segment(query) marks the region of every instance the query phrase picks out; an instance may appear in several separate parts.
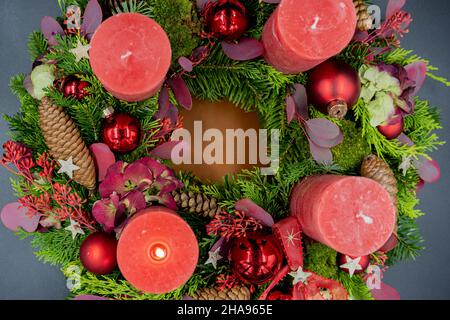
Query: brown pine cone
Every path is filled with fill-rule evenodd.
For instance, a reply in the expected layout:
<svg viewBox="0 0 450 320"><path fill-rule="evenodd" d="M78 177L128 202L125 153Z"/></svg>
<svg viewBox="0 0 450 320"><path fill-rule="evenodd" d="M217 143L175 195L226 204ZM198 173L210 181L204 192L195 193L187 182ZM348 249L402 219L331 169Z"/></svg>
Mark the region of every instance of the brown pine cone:
<svg viewBox="0 0 450 320"><path fill-rule="evenodd" d="M91 190L95 190L96 186L96 172L94 162L87 147L81 137L80 132L71 118L64 112L63 108L54 105L48 97L44 97L39 107L40 127L51 156L57 160L68 160L71 156L74 164L81 169L74 171L73 180Z"/></svg>
<svg viewBox="0 0 450 320"><path fill-rule="evenodd" d="M382 159L374 155L368 155L364 160L361 167L361 175L364 177L369 178L376 181L382 185L388 192L391 197L393 202L396 207L398 202L397 197L398 190L397 185L397 181L395 177L393 172L387 163Z"/></svg>
<svg viewBox="0 0 450 320"><path fill-rule="evenodd" d="M369 13L368 8L364 0L353 0L355 7L357 15L358 20L357 21L357 29L361 31L367 31L373 28L373 19L371 15Z"/></svg>
<svg viewBox="0 0 450 320"><path fill-rule="evenodd" d="M221 290L217 288L206 288L200 289L191 297L195 300L250 300L251 296L250 290L244 286L238 286L231 289L225 289Z"/></svg>
<svg viewBox="0 0 450 320"><path fill-rule="evenodd" d="M201 193L195 193L191 191L185 192L186 191L175 190L173 193L174 199L178 206L184 209L188 209L189 213L193 213L201 215L203 217L208 218L206 217L212 218L221 211L220 207L218 205L218 201L214 198L210 198L205 195Z"/></svg>

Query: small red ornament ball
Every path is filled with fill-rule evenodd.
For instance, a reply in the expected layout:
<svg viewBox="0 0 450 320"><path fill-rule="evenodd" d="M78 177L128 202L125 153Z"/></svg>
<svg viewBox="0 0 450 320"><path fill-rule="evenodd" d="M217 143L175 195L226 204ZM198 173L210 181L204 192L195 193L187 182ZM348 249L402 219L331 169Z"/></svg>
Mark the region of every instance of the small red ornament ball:
<svg viewBox="0 0 450 320"><path fill-rule="evenodd" d="M404 130L404 119L400 108L396 108L395 114L389 122L385 124L383 124L377 127L379 131L382 135L386 137L386 139L391 140L398 138L400 135Z"/></svg>
<svg viewBox="0 0 450 320"><path fill-rule="evenodd" d="M63 81L62 87L62 91L65 97L72 97L78 100L81 100L85 98L88 94L87 90L86 89L90 85L88 82L79 80L78 78L73 77L69 77Z"/></svg>
<svg viewBox="0 0 450 320"><path fill-rule="evenodd" d="M357 71L345 62L333 60L327 60L310 71L308 81L306 86L308 98L308 104L312 105L323 113L336 118L343 118L350 109L355 105L359 98L361 91L361 83Z"/></svg>
<svg viewBox="0 0 450 320"><path fill-rule="evenodd" d="M357 274L362 273L368 268L370 261L370 256L368 255L366 256L364 256L360 257L360 260L358 264L361 266L361 270L355 270L354 274ZM348 256L347 256L343 254L338 254L338 267L339 265L340 269L348 273L349 273L349 269L345 268L340 267L340 266L345 264L349 262L348 260ZM358 258L356 257L349 257L352 259Z"/></svg>
<svg viewBox="0 0 450 320"><path fill-rule="evenodd" d="M85 239L80 248L80 259L84 267L90 272L99 275L109 274L113 272L117 265L116 251L117 245L117 240L111 235L101 232L97 232L90 235Z"/></svg>
<svg viewBox="0 0 450 320"><path fill-rule="evenodd" d="M251 284L260 285L272 280L279 271L283 261L283 252L274 236L270 234L262 232L250 232L244 237L235 239L231 245L228 257L234 274L243 281Z"/></svg>
<svg viewBox="0 0 450 320"><path fill-rule="evenodd" d="M113 152L121 153L125 153L133 151L139 146L141 139L141 124L137 119L126 113L112 113L104 119L101 134L103 142L110 147Z"/></svg>
<svg viewBox="0 0 450 320"><path fill-rule="evenodd" d="M271 301L280 300L292 300L293 298L292 293L283 293L279 291L273 291L267 296L267 300Z"/></svg>
<svg viewBox="0 0 450 320"><path fill-rule="evenodd" d="M231 41L236 40L243 36L247 30L249 25L249 19L247 10L244 5L237 0L220 0L206 4L203 14L206 22L206 29L209 34L216 38L223 39L227 41Z"/></svg>

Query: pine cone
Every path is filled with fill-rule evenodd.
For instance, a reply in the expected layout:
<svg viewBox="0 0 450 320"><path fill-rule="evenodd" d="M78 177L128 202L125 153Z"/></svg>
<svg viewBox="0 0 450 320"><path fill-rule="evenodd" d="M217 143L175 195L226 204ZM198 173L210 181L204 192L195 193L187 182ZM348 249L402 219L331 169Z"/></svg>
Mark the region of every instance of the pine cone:
<svg viewBox="0 0 450 320"><path fill-rule="evenodd" d="M353 0L355 7L357 15L358 20L357 21L357 29L361 31L367 31L373 28L373 19L371 15L369 13L368 8L364 0Z"/></svg>
<svg viewBox="0 0 450 320"><path fill-rule="evenodd" d="M370 155L364 159L361 168L361 175L364 177L369 178L376 181L382 185L388 192L393 202L396 207L398 202L397 197L398 190L397 186L397 182L393 172L387 163L382 159L374 155Z"/></svg>
<svg viewBox="0 0 450 320"><path fill-rule="evenodd" d="M189 212L198 214L206 218L206 217L213 218L221 210L218 204L217 199L213 198L209 198L205 195L200 193L195 193L191 191L187 192L176 190L173 193L174 199L178 206L184 209L189 209Z"/></svg>
<svg viewBox="0 0 450 320"><path fill-rule="evenodd" d="M74 164L81 169L74 171L74 175L73 180L91 190L96 189L96 172L93 160L88 149L83 140L78 129L71 118L64 112L63 108L53 105L49 98L44 97L39 107L40 125L43 135L50 152L51 156L57 160L68 160L71 156Z"/></svg>
<svg viewBox="0 0 450 320"><path fill-rule="evenodd" d="M217 288L206 288L200 289L191 297L195 300L250 300L251 294L248 288L244 286L238 286L231 289L225 289L221 290Z"/></svg>

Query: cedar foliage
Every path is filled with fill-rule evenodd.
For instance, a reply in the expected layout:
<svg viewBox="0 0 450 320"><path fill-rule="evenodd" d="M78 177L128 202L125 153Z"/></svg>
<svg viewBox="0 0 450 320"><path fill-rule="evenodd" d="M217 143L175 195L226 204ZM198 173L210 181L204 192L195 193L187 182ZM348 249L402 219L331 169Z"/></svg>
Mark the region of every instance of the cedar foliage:
<svg viewBox="0 0 450 320"><path fill-rule="evenodd" d="M217 198L225 209L232 210L236 201L242 198L250 198L278 219L287 215L289 194L296 182L303 177L314 174L356 174L358 163L366 153L373 152L387 161L396 174L399 190L398 246L389 254L389 264L415 258L422 248L422 239L415 220L424 214L416 208L419 202L414 191L419 179L414 169L410 169L405 176L397 169L403 157L425 155L437 148L442 143L434 132L441 128L438 111L423 100L416 98L416 112L405 119L405 131L415 143L414 147L401 146L396 140L389 141L370 125L368 111L360 100L346 120L336 122L344 133L344 143L332 150L337 165L327 167L318 165L311 158L306 137L296 121L287 126L284 105L289 86L295 83L305 83L307 75L284 75L265 63L261 59L242 62L233 61L225 56L219 44L216 44L208 58L185 79L194 97L215 101L228 99L244 110L258 112L266 129L280 129L280 167L275 176L261 176L258 169L243 172L236 177L225 177L222 182L212 185L202 185L187 173L179 173L180 178L190 190ZM57 89L48 89L47 94L57 105L64 107L78 126L87 146L99 140L103 109L110 106L119 111L127 112L139 118L146 134L140 147L132 153L120 156L120 160L131 162L145 155L158 142L152 137L160 124L152 117L157 109L157 97L135 103L127 103L116 99L109 94L94 75L88 61L84 59L77 63L70 51L79 39L86 44L86 39L74 37L57 37L58 45L49 53L48 44L41 32L37 31L30 35L28 44L31 62L43 55L49 59L58 61L59 79L73 74L90 83L90 95L81 101L64 97ZM118 272L105 276L97 276L84 271L81 276L82 286L75 294L96 294L118 299L181 299L184 294L193 294L197 289L214 285L216 276L227 272L227 267L222 265L215 269L210 265L204 265L211 247L216 239L206 234L203 220L193 215L182 215L196 232L200 248L200 258L196 273L183 287L165 295L142 294L125 281ZM183 0L161 1L157 0L133 1L123 1L117 12L138 12L154 18L163 25L171 39L175 59L182 55L188 56L197 45L205 43L198 36L201 29L195 11L195 1ZM10 126L12 139L33 148L35 156L47 150L39 125L38 102L29 95L23 86L25 75L17 75L11 79L11 90L18 98L21 106L18 114L4 117ZM67 230L52 230L46 233L18 233L22 238L30 236L38 258L49 263L63 266L63 272L71 265L80 265L78 252L83 236L73 241ZM341 281L352 297L359 299L372 299L360 276L350 277L335 266L336 251L319 244L307 246L305 260L307 268L321 275ZM252 27L247 34L258 38L267 19L276 7L258 0L243 0L251 15ZM428 64L428 76L448 86L449 81L434 74L437 69L426 60L405 49L398 48L378 58L383 62L404 65L421 60ZM357 69L364 63L370 47L352 42L337 58L345 61ZM62 14L68 5L77 4L84 8L88 0L58 0ZM21 179L11 181L16 193L21 194ZM86 190L75 184L71 184L76 191L88 198ZM98 199L96 195L88 199L87 210ZM311 108L311 116L327 117ZM67 182L67 177L57 177L60 183ZM254 294L254 298L261 294L263 287ZM173 23L172 18L184 23Z"/></svg>

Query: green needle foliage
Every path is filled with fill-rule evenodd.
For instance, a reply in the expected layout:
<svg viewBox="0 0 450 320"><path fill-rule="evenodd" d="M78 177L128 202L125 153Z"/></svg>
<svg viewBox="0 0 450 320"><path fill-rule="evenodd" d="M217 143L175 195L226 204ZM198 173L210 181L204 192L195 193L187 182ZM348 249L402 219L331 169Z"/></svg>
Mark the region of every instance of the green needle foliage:
<svg viewBox="0 0 450 320"><path fill-rule="evenodd" d="M398 245L389 255L388 264L415 258L423 248L416 219L424 214L417 208L419 201L414 191L420 179L413 167L404 174L398 168L405 157L426 156L442 144L435 132L441 128L438 110L417 97L415 113L405 118L405 133L415 142L414 146L401 145L397 140L388 140L375 128L370 125L370 116L362 99L355 105L345 121L330 119L340 127L344 136L344 143L332 149L335 165L321 166L312 160L307 139L301 125L295 120L288 126L285 111L285 100L292 85L296 83L306 84L307 74L285 75L265 63L262 59L240 62L231 60L224 53L218 40L208 57L189 74L183 77L194 97L212 101L229 100L243 110L258 113L264 128L280 130L280 168L274 176L261 176L259 169L244 171L234 177L227 176L219 183L208 185L202 184L191 174L183 172L177 173L187 189L217 198L224 209L232 211L237 200L248 197L279 220L289 214L289 196L294 185L304 177L316 174L339 174L358 175L361 162L366 155L374 153L386 160L393 170L398 182ZM87 45L87 39L71 36L57 38L58 44L50 49L41 31L30 34L28 45L32 62L41 57L58 61L58 80L74 75L90 83L89 95L80 101L66 97L55 87L47 90L47 95L74 119L87 146L99 141L104 110L111 106L118 112L127 112L140 120L144 136L140 147L128 154L117 156L120 161L132 162L144 156L159 143L155 135L161 124L153 117L158 107L158 96L141 102L129 103L116 99L106 91L94 74L87 59L75 62L75 57L70 51L80 41ZM117 299L180 299L186 294L193 294L197 289L214 285L217 277L229 273L229 266L223 262L217 269L204 264L208 257L208 251L217 239L206 234L205 220L184 212L179 212L193 229L199 241L200 258L195 275L182 287L165 295L143 294L126 281L118 272L104 276L96 276L83 269L79 260L79 247L85 237L78 237L74 240L67 230L51 230L45 233L18 233L21 238L29 237L39 259L45 262L63 266L63 272L69 277L68 266L79 266L81 271L81 287L71 294L95 294ZM189 57L196 47L209 44L208 40L202 38L202 21L196 11L196 1L186 0L123 0L114 13L137 12L153 18L162 25L170 39L173 51L172 71L179 70L177 59L182 56ZM11 138L32 148L35 157L48 150L39 126L38 101L31 97L23 85L26 75L17 75L10 81L11 90L19 99L21 107L17 114L5 117L11 129ZM305 268L322 276L340 281L346 288L353 299L373 299L361 276L350 276L337 267L335 251L319 243L306 243L305 248ZM242 0L249 12L251 28L248 35L259 39L266 20L277 6L258 0ZM404 65L419 61L427 63L428 76L448 86L449 81L434 74L437 69L411 51L398 48L381 56L376 62ZM367 44L352 43L335 58L345 61L357 70L364 63L371 48ZM39 195L39 190L29 187L22 179L12 180L13 189L19 197L28 194ZM87 200L84 209L90 211L94 202L99 199L99 195L89 195L86 189L71 181L70 186ZM63 15L68 5L86 6L88 0L58 0ZM327 117L310 106L310 117ZM57 175L58 183L68 183L67 177ZM262 293L264 286L256 290L255 297Z"/></svg>

